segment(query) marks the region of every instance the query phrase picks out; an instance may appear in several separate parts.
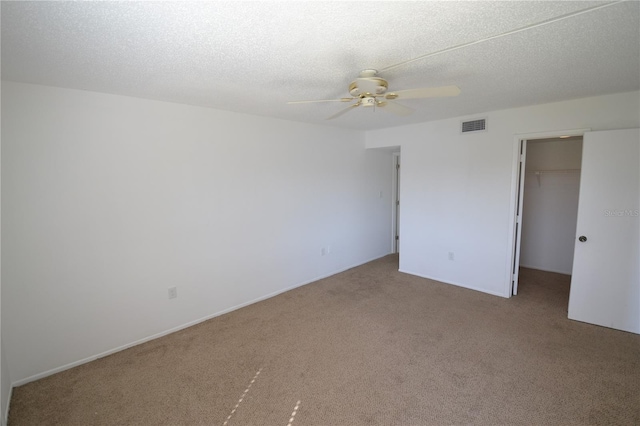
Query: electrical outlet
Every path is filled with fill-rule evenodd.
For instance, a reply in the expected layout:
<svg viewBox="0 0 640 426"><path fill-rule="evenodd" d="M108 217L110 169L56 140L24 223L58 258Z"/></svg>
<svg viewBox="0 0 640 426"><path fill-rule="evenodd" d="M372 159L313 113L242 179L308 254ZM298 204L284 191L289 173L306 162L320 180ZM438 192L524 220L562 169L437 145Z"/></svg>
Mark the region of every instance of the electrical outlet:
<svg viewBox="0 0 640 426"><path fill-rule="evenodd" d="M449 261L453 261L455 260L454 257L454 252L449 252L448 255L448 259Z"/></svg>
<svg viewBox="0 0 640 426"><path fill-rule="evenodd" d="M177 298L177 287L172 287L168 289L168 297L169 299L173 299Z"/></svg>

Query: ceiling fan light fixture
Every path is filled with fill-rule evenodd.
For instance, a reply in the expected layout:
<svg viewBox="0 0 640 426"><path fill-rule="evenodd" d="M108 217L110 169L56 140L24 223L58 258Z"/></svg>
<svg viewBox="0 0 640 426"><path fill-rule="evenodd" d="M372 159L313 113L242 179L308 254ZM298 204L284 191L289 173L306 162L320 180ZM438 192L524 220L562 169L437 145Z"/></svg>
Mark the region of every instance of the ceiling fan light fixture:
<svg viewBox="0 0 640 426"><path fill-rule="evenodd" d="M373 97L363 97L361 101L361 105L364 107L372 107L376 106L376 99Z"/></svg>

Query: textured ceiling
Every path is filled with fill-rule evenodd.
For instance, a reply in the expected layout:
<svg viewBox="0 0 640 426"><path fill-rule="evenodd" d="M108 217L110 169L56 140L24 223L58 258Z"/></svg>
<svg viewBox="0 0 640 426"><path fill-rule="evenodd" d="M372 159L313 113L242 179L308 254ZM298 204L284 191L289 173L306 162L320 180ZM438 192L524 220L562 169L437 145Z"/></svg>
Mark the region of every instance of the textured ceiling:
<svg viewBox="0 0 640 426"><path fill-rule="evenodd" d="M463 92L456 98L406 100L401 103L417 110L409 117L398 117L379 110L360 107L330 122L324 119L346 106L339 103L288 105L289 100L326 99L348 96L348 84L365 68L383 69L413 58L547 20L608 2L571 2L559 1L519 2L173 2L1 2L2 78L6 80L95 91L196 105L305 122L359 129L373 129L533 104L640 89L640 2L623 2L538 27L412 62L381 73L393 90L458 84Z"/></svg>

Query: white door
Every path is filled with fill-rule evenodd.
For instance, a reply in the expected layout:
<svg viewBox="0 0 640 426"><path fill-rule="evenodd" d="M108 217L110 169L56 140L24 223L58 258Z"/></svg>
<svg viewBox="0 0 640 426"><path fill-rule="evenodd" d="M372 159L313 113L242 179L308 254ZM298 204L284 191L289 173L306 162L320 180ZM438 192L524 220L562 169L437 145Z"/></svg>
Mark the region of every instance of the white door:
<svg viewBox="0 0 640 426"><path fill-rule="evenodd" d="M396 173L395 204L395 253L399 253L399 243L400 221L400 157L399 154L396 158Z"/></svg>
<svg viewBox="0 0 640 426"><path fill-rule="evenodd" d="M640 276L639 272L640 254L639 250L640 232L639 224L640 166L640 129L586 132L584 138L575 249L568 314L571 319L640 334Z"/></svg>
<svg viewBox="0 0 640 426"><path fill-rule="evenodd" d="M525 167L526 163L526 140L521 140L519 150L518 175L518 185L517 190L515 234L514 261L512 271L512 295L518 295L518 290L520 261L522 232L522 216L524 193Z"/></svg>

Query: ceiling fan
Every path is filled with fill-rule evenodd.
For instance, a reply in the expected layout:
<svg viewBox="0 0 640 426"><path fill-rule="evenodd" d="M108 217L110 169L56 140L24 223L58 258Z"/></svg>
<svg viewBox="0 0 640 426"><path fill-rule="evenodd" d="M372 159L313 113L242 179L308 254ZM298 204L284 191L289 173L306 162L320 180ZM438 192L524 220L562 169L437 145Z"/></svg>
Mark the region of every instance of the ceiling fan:
<svg viewBox="0 0 640 426"><path fill-rule="evenodd" d="M394 101L397 99L409 99L443 97L457 96L461 90L456 86L448 86L428 88L422 88L393 91L388 91L388 82L384 79L378 76L378 71L371 69L364 69L360 74L358 78L351 82L348 89L351 96L337 99L298 101L287 102L290 104L294 104L324 102L353 102L352 104L327 118L327 120L336 118L358 107L382 108L384 110L401 116L405 116L410 114L415 110Z"/></svg>

